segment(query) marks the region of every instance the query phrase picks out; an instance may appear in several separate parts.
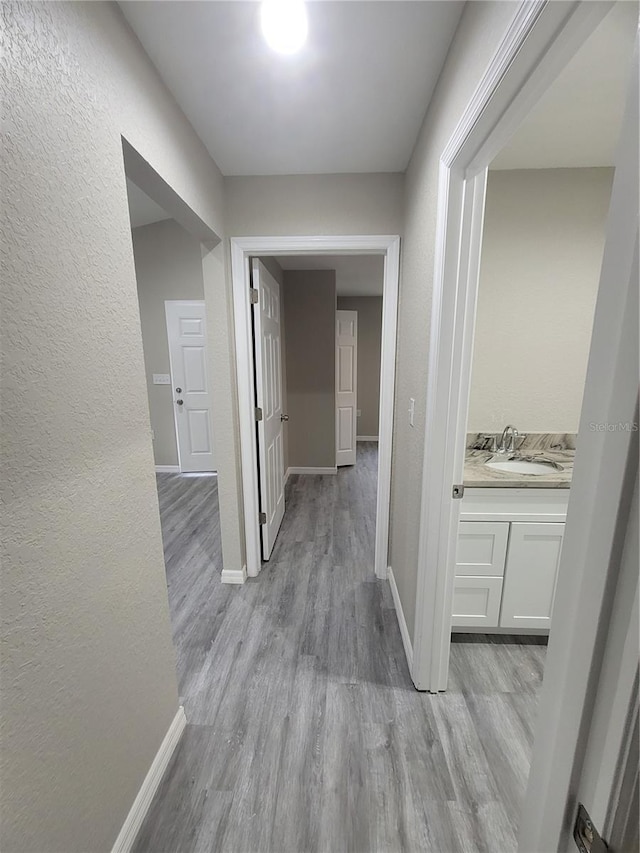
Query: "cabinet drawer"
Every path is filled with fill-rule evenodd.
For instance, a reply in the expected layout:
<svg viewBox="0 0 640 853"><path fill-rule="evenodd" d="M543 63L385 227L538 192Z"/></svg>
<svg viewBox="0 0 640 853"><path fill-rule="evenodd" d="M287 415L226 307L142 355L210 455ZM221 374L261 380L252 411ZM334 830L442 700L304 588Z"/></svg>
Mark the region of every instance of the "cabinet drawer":
<svg viewBox="0 0 640 853"><path fill-rule="evenodd" d="M512 523L511 528L499 626L509 628L550 628L551 616L565 525L561 523Z"/></svg>
<svg viewBox="0 0 640 853"><path fill-rule="evenodd" d="M455 577L453 603L452 627L473 626L487 628L498 626L503 581L502 577L467 576L469 577Z"/></svg>
<svg viewBox="0 0 640 853"><path fill-rule="evenodd" d="M457 550L456 559L456 577L466 577L474 575L485 577L495 577L504 575L505 560L509 530L509 522L460 522L458 530Z"/></svg>

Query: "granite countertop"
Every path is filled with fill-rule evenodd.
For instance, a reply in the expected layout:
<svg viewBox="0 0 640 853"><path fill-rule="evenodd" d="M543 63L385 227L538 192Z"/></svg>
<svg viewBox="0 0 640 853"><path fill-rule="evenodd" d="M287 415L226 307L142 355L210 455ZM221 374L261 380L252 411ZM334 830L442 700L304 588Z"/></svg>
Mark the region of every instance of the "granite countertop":
<svg viewBox="0 0 640 853"><path fill-rule="evenodd" d="M469 488L570 488L575 454L575 435L567 434L546 434L531 434L520 438L515 456L520 457L548 459L562 466L562 470L551 469L549 474L536 475L497 471L486 466L485 462L496 455L498 459L511 459L515 454L509 453L499 455L482 448L487 445L486 434L472 434L468 436L464 473L464 485Z"/></svg>

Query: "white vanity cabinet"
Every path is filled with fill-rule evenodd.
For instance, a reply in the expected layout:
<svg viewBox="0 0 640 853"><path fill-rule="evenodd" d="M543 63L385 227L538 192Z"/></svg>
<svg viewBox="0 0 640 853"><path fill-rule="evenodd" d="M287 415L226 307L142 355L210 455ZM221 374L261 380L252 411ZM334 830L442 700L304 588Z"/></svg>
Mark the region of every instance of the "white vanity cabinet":
<svg viewBox="0 0 640 853"><path fill-rule="evenodd" d="M569 490L559 495L557 490L495 490L494 495L488 490L470 490L463 500L458 535L452 614L452 629L461 631L532 633L549 630L564 530Z"/></svg>

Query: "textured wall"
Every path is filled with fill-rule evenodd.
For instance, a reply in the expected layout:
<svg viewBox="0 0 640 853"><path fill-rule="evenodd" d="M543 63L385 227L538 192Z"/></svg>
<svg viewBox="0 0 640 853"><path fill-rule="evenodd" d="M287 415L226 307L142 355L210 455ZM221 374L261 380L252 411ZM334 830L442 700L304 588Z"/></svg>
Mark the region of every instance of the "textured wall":
<svg viewBox="0 0 640 853"><path fill-rule="evenodd" d="M382 297L338 297L337 304L338 309L354 310L358 311L358 347L357 388L358 399L357 406L361 413L358 418L357 427L358 435L371 436L378 436L379 419L381 345L382 315Z"/></svg>
<svg viewBox="0 0 640 853"><path fill-rule="evenodd" d="M335 432L335 322L336 300L335 270L286 271L284 273L284 312L287 332L286 349L287 390L289 422L289 466L294 467L336 467Z"/></svg>
<svg viewBox="0 0 640 853"><path fill-rule="evenodd" d="M240 177L225 178L227 194L227 231L230 236L376 234L400 234L402 230L403 175L394 173L377 174Z"/></svg>
<svg viewBox="0 0 640 853"><path fill-rule="evenodd" d="M406 176L405 234L402 247L392 482L390 548L390 559L410 633L414 626L417 564L429 346L434 259L439 158L517 8L515 4L502 2L473 2L466 5L413 153ZM410 397L416 398L414 428L409 426L407 411Z"/></svg>
<svg viewBox="0 0 640 853"><path fill-rule="evenodd" d="M153 373L170 373L170 364L165 311L165 300L204 300L204 294L201 244L175 221L169 219L132 230L132 235L142 335L151 426L154 433L153 444L154 458L156 465L178 465L178 459L174 412L174 398L171 385L153 385Z"/></svg>
<svg viewBox="0 0 640 853"><path fill-rule="evenodd" d="M1 164L2 187L3 371L2 403L3 643L2 784L3 851L109 851L176 711L178 701L155 484L135 278L121 144L122 133L215 232L222 235L223 185L219 172L158 77L115 5L99 3L2 4L2 46L5 138ZM221 258L211 252L209 280L223 283Z"/></svg>
<svg viewBox="0 0 640 853"><path fill-rule="evenodd" d="M575 433L578 429L595 306L604 247L605 227L611 191L613 168L524 170L489 172L487 191L473 360L468 430L497 432L510 422L523 432Z"/></svg>

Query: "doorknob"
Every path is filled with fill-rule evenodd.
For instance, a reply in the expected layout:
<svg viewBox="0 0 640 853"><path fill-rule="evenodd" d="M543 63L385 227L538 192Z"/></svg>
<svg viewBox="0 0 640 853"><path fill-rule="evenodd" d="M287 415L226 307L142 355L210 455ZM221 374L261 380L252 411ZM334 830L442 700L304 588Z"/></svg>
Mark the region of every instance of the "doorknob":
<svg viewBox="0 0 640 853"><path fill-rule="evenodd" d="M177 399L176 402L177 405L182 406L184 401L181 399Z"/></svg>
<svg viewBox="0 0 640 853"><path fill-rule="evenodd" d="M289 421L289 415L287 414L281 414L280 419L282 421Z"/></svg>

